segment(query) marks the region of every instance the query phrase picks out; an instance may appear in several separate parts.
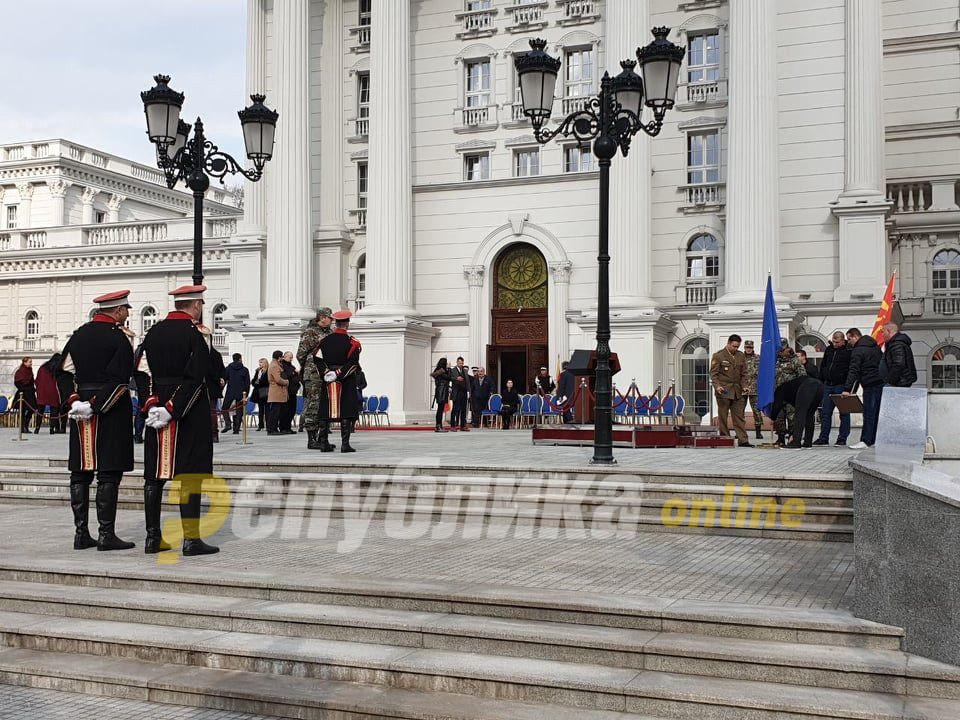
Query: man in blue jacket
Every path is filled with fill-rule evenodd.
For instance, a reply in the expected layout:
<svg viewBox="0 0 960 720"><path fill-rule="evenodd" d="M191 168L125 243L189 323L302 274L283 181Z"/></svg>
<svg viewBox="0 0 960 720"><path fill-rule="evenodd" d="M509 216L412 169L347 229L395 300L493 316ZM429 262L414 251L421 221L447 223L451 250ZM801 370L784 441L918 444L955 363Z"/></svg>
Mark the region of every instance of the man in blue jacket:
<svg viewBox="0 0 960 720"><path fill-rule="evenodd" d="M884 380L880 370L883 354L877 342L870 336L863 336L859 329L851 328L847 333L848 342L853 345L850 360L850 366L844 386L843 396L849 396L855 392L858 385L863 388L863 425L860 442L850 446L853 449L862 449L873 446L876 438Z"/></svg>
<svg viewBox="0 0 960 720"><path fill-rule="evenodd" d="M222 414L225 426L224 432L230 429L230 408L242 402L243 396L250 384L250 377L249 370L243 365L240 353L233 353L232 362L223 370L223 377L226 382L222 406ZM242 413L239 408L233 413L232 430L234 434L239 434L240 430Z"/></svg>

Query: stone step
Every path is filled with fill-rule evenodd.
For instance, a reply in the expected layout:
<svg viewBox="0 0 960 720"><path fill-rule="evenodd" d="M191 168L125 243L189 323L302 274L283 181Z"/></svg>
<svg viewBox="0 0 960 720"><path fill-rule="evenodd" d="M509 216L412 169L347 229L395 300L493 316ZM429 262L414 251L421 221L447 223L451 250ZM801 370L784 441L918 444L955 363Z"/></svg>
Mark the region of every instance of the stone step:
<svg viewBox="0 0 960 720"><path fill-rule="evenodd" d="M0 611L62 617L283 636L474 652L491 655L596 664L604 666L856 690L960 699L960 669L911 656L898 650L880 650L713 637L686 633L632 630L562 623L423 612L255 600L187 594L168 594L32 583L5 582L0 588ZM0 629L6 629L0 612Z"/></svg>
<svg viewBox="0 0 960 720"><path fill-rule="evenodd" d="M525 703L539 703L680 718L709 716L721 720L758 720L773 717L797 718L807 716L892 720L920 714L929 720L955 720L960 700L919 698L891 694L677 674L657 671L614 668L590 664L494 656L477 653L239 633L4 613L0 620L7 629L2 635L7 645L28 650L128 658L169 665L232 670L271 676L289 676L379 685L421 692L454 692L492 700L504 698Z"/></svg>
<svg viewBox="0 0 960 720"><path fill-rule="evenodd" d="M903 629L857 619L845 610L816 610L553 590L548 593L534 589L468 584L421 583L319 573L296 583L279 581L268 571L225 571L214 566L201 567L173 566L121 567L98 555L85 554L82 568L75 562L8 553L0 558L0 580L5 584L30 583L35 591L46 585L82 592L84 588L154 593L175 603L180 595L196 595L229 605L230 600L257 601L389 610L556 623L737 639L899 651Z"/></svg>
<svg viewBox="0 0 960 720"><path fill-rule="evenodd" d="M474 503L452 507L441 502L426 506L401 503L392 506L385 497L372 507L363 501L327 503L301 505L284 500L229 498L231 511L244 511L256 515L344 517L365 514L376 520L400 513L427 522L458 522L480 517L486 525L500 523L507 533L512 526L539 527L545 523L578 529L593 526L595 509L601 513L596 519L605 529L612 531L633 531L642 526L644 532L677 532L838 542L852 542L852 511L841 508L805 507L805 515L789 520L797 526L785 524L779 514L771 521L765 511L754 519L749 512L741 523L731 512L730 527L725 527L718 511L711 523L706 513L686 515L682 523L671 525L663 522L662 510L655 505L643 506L637 511L627 505L600 507L576 505L576 513L564 508L564 503L536 500L528 503L514 502L517 507L476 507ZM69 495L66 487L45 492L24 492L0 491L0 503L11 504L69 505ZM117 505L122 510L143 510L142 498L138 493L123 493ZM167 511L174 511L177 507L165 500Z"/></svg>
<svg viewBox="0 0 960 720"><path fill-rule="evenodd" d="M510 720L657 720L636 714L481 698L444 692L419 692L383 686L313 678L308 679L212 668L190 667L125 659L17 649L0 649L0 681L6 684L57 689L107 697L135 699L178 706L214 709L304 720L357 720L374 718L388 720Z"/></svg>

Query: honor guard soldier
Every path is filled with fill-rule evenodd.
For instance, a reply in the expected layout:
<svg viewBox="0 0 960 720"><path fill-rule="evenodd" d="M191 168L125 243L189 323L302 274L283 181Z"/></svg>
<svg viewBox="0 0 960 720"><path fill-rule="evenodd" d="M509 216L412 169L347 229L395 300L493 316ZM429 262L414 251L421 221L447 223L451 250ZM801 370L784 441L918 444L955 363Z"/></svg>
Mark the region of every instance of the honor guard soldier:
<svg viewBox="0 0 960 720"><path fill-rule="evenodd" d="M303 414L305 428L308 438L308 449L322 449L323 445L319 439L319 411L323 382L314 359L319 351L320 340L332 333L332 310L327 307L322 307L317 310L316 316L302 332L296 356L303 373L303 383L305 403Z"/></svg>
<svg viewBox="0 0 960 720"><path fill-rule="evenodd" d="M133 348L123 328L130 307L128 303L129 289L96 297L97 311L92 320L75 331L63 350L63 371L73 373L74 390L68 401L70 424L69 460L71 505L76 529L73 548L85 549L96 546L99 551L131 549L135 543L120 540L114 532L119 486L123 473L133 470L132 403L128 386L133 368ZM95 473L97 477L96 506L99 525L98 540L94 541L88 530L89 489Z"/></svg>
<svg viewBox="0 0 960 720"><path fill-rule="evenodd" d="M341 453L356 452L349 442L353 424L359 417L360 405L357 386L358 375L361 371L359 360L361 344L347 332L351 315L350 310L341 310L332 314L336 329L332 333L322 338L319 345L319 351L314 359L323 382L321 387L318 436L321 452L330 452L335 449L328 441L330 422L339 420L341 431Z"/></svg>
<svg viewBox="0 0 960 720"><path fill-rule="evenodd" d="M199 532L201 505L201 477L213 475L213 455L211 409L207 381L211 374L211 340L198 326L202 318L204 285L178 287L169 293L174 299L175 309L149 330L143 341L143 350L151 373L151 393L143 408L147 411L144 459L144 503L147 535L144 552L153 554L171 547L161 540L160 511L164 483L182 475L194 476L189 480L181 477L180 511L183 533L182 555L187 556L217 553L219 549L203 542Z"/></svg>

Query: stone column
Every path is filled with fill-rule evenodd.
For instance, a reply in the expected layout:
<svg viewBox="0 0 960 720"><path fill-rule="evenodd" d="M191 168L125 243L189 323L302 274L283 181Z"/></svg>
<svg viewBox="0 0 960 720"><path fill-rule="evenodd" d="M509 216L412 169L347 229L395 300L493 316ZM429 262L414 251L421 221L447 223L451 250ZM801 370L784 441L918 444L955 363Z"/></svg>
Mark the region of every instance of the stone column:
<svg viewBox="0 0 960 720"><path fill-rule="evenodd" d="M56 178L46 181L53 201L52 206L51 221L50 225L63 225L65 222L65 197L67 189L70 187L71 183L60 178Z"/></svg>
<svg viewBox="0 0 960 720"><path fill-rule="evenodd" d="M477 365L485 364L486 352L482 337L483 329L481 320L489 313L489 309L484 301L484 281L486 269L484 265L470 265L462 267L467 282L469 295L469 313L468 317L469 335L468 356L471 362Z"/></svg>
<svg viewBox="0 0 960 720"><path fill-rule="evenodd" d="M94 209L93 205L95 197L99 194L99 190L92 188L84 188L81 195L82 211L81 220L81 224L86 225L94 224Z"/></svg>
<svg viewBox="0 0 960 720"><path fill-rule="evenodd" d="M310 23L310 0L285 0L274 4L274 75L276 79L276 108L279 113L275 153L265 172L270 176L265 309L258 315L261 320L287 321L290 325L312 316L312 264L311 221L309 70L310 48L309 37Z"/></svg>
<svg viewBox="0 0 960 720"><path fill-rule="evenodd" d="M117 194L111 194L107 202L108 214L108 222L112 223L116 223L120 221L119 215L120 207L127 197Z"/></svg>
<svg viewBox="0 0 960 720"><path fill-rule="evenodd" d="M741 0L730 4L730 77L728 177L727 182L727 228L725 258L725 293L716 304L754 308L762 306L768 271L774 275L774 288L778 290L779 238L779 187L776 28L776 8L774 3Z"/></svg>
<svg viewBox="0 0 960 720"><path fill-rule="evenodd" d="M266 93L265 73L266 58L265 13L262 0L247 0L247 25L246 90L247 96L257 93ZM261 238L266 236L266 207L267 185L270 174L269 170L259 182L244 181L244 214L240 234L251 235ZM286 122L285 117L279 122ZM270 98L267 103L273 103Z"/></svg>
<svg viewBox="0 0 960 720"><path fill-rule="evenodd" d="M884 171L885 137L883 98L882 0L847 0L845 16L845 168L844 189L831 209L839 221L839 285L834 294L835 301L870 300L882 297L887 279L887 244L885 220L892 205L886 198Z"/></svg>
<svg viewBox="0 0 960 720"><path fill-rule="evenodd" d="M19 196L18 228L27 229L31 227L32 197L33 197L34 187L31 183L19 183L16 185Z"/></svg>
<svg viewBox="0 0 960 720"><path fill-rule="evenodd" d="M611 260L610 275L611 291L610 308L637 308L654 306L654 302L651 298L651 170L650 137L641 132L632 139L628 157L617 156L611 165L609 238ZM636 59L636 48L647 44L652 38L649 21L649 0L606 0L605 33L607 69L613 77L621 72L620 61L626 59Z"/></svg>
<svg viewBox="0 0 960 720"><path fill-rule="evenodd" d="M552 354L549 358L548 366L553 374L555 371L555 363L558 357L562 361L570 358L569 339L569 325L567 319L567 313L569 309L569 292L572 263L568 261L550 262L549 267L551 274L549 305L550 310L549 327L549 350Z"/></svg>
<svg viewBox="0 0 960 720"><path fill-rule="evenodd" d="M371 36L371 87L369 149L369 183L367 225L367 304L361 312L365 315L418 315L413 307L411 126L410 47L410 0L373 0Z"/></svg>
<svg viewBox="0 0 960 720"><path fill-rule="evenodd" d="M319 224L314 233L314 252L316 267L314 303L318 306L344 307L348 295L349 252L354 242L344 223L344 207L343 90L343 51L342 47L343 21L343 3L339 0L327 0L323 18L319 99L320 103L320 135L323 139L320 155L320 172L322 188L319 198Z"/></svg>

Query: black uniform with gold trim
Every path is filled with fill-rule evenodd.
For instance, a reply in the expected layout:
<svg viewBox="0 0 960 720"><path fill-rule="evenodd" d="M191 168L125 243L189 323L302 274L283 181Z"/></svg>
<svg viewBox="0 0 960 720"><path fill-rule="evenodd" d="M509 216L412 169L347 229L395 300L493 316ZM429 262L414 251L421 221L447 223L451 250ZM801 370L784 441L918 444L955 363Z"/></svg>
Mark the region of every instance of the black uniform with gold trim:
<svg viewBox="0 0 960 720"><path fill-rule="evenodd" d="M318 438L323 451L330 451L334 448L328 443L329 421L339 420L341 429L341 452L355 452L348 441L354 424L360 413L360 401L358 395L357 378L361 368L359 362L361 346L358 340L348 334L345 321L350 318L347 310L334 313L334 318L339 320L336 330L321 339L315 359L320 376L324 379L321 389L320 398ZM326 378L331 371L337 376L331 381Z"/></svg>

